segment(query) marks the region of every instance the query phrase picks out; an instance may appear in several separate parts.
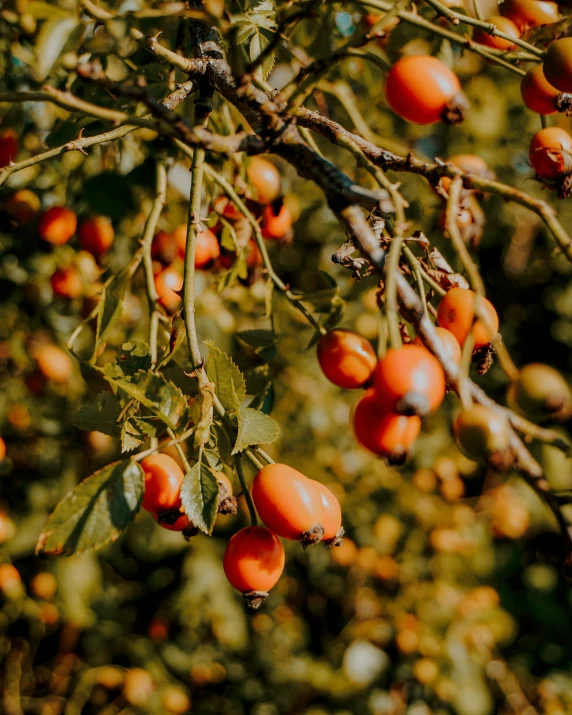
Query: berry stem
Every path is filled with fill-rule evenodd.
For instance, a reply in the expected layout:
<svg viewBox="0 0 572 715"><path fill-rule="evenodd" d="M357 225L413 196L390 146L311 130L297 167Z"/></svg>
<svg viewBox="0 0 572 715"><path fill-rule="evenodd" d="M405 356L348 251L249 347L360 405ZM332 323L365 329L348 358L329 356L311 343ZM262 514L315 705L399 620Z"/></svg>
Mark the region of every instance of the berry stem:
<svg viewBox="0 0 572 715"><path fill-rule="evenodd" d="M388 322L389 340L391 347L396 348L400 347L402 343L399 328L399 320L397 298L397 290L396 273L399 272L399 260L403 243L403 236L395 236L392 240L389 251L385 273L386 284L385 289L386 312Z"/></svg>
<svg viewBox="0 0 572 715"><path fill-rule="evenodd" d="M260 470L264 467L264 465L256 456L251 449L247 449L244 453L249 459L256 468Z"/></svg>
<svg viewBox="0 0 572 715"><path fill-rule="evenodd" d="M242 453L235 454L235 465L238 477L248 509L250 518L251 525L254 526L258 525L256 510L248 487L246 481L242 466Z"/></svg>
<svg viewBox="0 0 572 715"><path fill-rule="evenodd" d="M254 451L268 463L270 464L274 464L275 463L273 459L263 450L258 446L254 448Z"/></svg>

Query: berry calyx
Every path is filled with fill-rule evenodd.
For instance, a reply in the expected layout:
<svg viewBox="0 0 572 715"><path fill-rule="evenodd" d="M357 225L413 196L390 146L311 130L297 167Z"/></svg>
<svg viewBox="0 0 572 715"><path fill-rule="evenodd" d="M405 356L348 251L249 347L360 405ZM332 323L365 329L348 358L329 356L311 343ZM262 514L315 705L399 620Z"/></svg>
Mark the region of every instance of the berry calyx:
<svg viewBox="0 0 572 715"><path fill-rule="evenodd" d="M305 546L315 543L323 538L324 528L322 524L323 516L323 508L320 494L314 489L313 484L305 475L286 465L277 463L266 465L256 475L252 484L252 497L258 514L267 527L283 538L299 541Z"/></svg>
<svg viewBox="0 0 572 715"><path fill-rule="evenodd" d="M561 181L572 172L572 137L564 130L557 127L549 127L540 130L531 139L529 150L529 160L538 177L549 182Z"/></svg>
<svg viewBox="0 0 572 715"><path fill-rule="evenodd" d="M398 466L406 461L410 449L420 432L421 422L420 418L416 416L409 417L385 411L381 406L372 388L356 405L353 415L353 424L355 436L361 445L374 454L385 458L390 465Z"/></svg>
<svg viewBox="0 0 572 715"><path fill-rule="evenodd" d="M283 547L277 535L267 528L258 526L250 526L240 530L229 540L224 554L223 567L227 578L231 585L243 594L249 608L257 609L279 579L283 571L285 563L285 556Z"/></svg>
<svg viewBox="0 0 572 715"><path fill-rule="evenodd" d="M444 397L446 384L444 373L437 359L426 348L411 344L396 348L390 348L377 365L374 376L374 384L375 396L386 413L394 412L401 415L424 417L439 407Z"/></svg>
<svg viewBox="0 0 572 715"><path fill-rule="evenodd" d="M377 363L377 357L369 341L365 338L352 331L344 329L335 329L320 337L317 346L317 357L322 371L328 380L339 387L346 389L357 389L362 387L370 381Z"/></svg>
<svg viewBox="0 0 572 715"><path fill-rule="evenodd" d="M437 321L440 327L447 329L453 334L462 348L469 334L472 334L474 341L474 349L484 348L489 345L498 332L499 326L499 321L497 313L492 303L485 298L481 298L481 310L487 320L481 318L475 319L476 295L474 291L462 288L451 288L440 301L437 313Z"/></svg>
<svg viewBox="0 0 572 715"><path fill-rule="evenodd" d="M463 121L467 108L467 101L463 93L457 76L436 57L421 55L403 57L394 64L387 75L385 83L385 97L390 108L403 119L419 124L431 124L441 121L451 124L458 124Z"/></svg>

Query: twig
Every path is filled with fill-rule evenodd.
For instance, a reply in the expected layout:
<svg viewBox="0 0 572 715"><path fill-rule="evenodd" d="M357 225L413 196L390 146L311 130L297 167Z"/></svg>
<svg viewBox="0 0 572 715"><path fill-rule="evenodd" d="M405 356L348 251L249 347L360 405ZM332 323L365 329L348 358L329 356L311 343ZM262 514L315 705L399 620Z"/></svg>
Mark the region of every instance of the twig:
<svg viewBox="0 0 572 715"><path fill-rule="evenodd" d="M235 465L238 477L242 490L248 508L250 519L251 526L256 526L258 522L255 508L249 488L248 488L242 466L242 453L235 454Z"/></svg>

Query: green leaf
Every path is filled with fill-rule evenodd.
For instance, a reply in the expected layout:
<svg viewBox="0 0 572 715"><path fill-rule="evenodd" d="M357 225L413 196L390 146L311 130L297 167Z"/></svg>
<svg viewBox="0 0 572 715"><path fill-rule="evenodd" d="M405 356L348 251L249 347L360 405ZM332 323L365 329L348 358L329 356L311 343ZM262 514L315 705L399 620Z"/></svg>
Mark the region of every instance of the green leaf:
<svg viewBox="0 0 572 715"><path fill-rule="evenodd" d="M254 349L255 353L262 359L266 361L272 360L276 355L276 351L277 343L275 333L270 330L257 329L253 330L238 332L237 337Z"/></svg>
<svg viewBox="0 0 572 715"><path fill-rule="evenodd" d="M215 422L215 433L217 441L217 447L220 457L225 464L232 467L234 462L232 455L232 446L227 432L223 425Z"/></svg>
<svg viewBox="0 0 572 715"><path fill-rule="evenodd" d="M44 22L41 27L36 43L36 52L35 75L37 80L41 82L45 80L47 76L62 52L71 34L78 25L78 21L76 17L67 15L66 17L57 16Z"/></svg>
<svg viewBox="0 0 572 715"><path fill-rule="evenodd" d="M121 435L122 453L131 451L137 448L143 441L142 436L135 427L129 420L125 420L122 425L121 430Z"/></svg>
<svg viewBox="0 0 572 715"><path fill-rule="evenodd" d="M102 172L86 180L82 189L82 197L87 203L92 212L96 214L102 214L116 220L124 219L126 214L131 212L135 206L131 185L127 178L114 172Z"/></svg>
<svg viewBox="0 0 572 715"><path fill-rule="evenodd" d="M140 507L144 493L144 473L139 464L130 460L124 460L109 465L90 476L74 488L58 505L49 518L38 540L35 553L51 555L80 553L92 549L98 549L117 539L122 532L134 518Z"/></svg>
<svg viewBox="0 0 572 715"><path fill-rule="evenodd" d="M256 29L254 25L251 21L247 20L242 20L234 23L235 32L234 36L234 40L237 46L244 44Z"/></svg>
<svg viewBox="0 0 572 715"><path fill-rule="evenodd" d="M264 34L257 30L253 36L250 45L249 52L251 61L256 60L270 43L270 39ZM265 58L261 64L261 72L264 80L266 79L274 67L275 59L274 53L272 52Z"/></svg>
<svg viewBox="0 0 572 715"><path fill-rule="evenodd" d="M123 391L157 415L169 428L176 429L180 425L186 423L187 413L187 401L181 390L172 382L167 380L161 375L147 371L140 371L130 378L110 378L110 382L114 387Z"/></svg>
<svg viewBox="0 0 572 715"><path fill-rule="evenodd" d="M238 433L236 442L233 449L232 454L240 452L252 445L259 444L268 444L274 441L278 438L280 431L278 423L273 419L265 414L249 407L241 407L238 422Z"/></svg>
<svg viewBox="0 0 572 715"><path fill-rule="evenodd" d="M215 383L216 394L226 411L235 412L239 410L240 406L246 395L246 387L244 377L232 358L215 346L212 341L204 341L209 349L209 355L206 361L205 368L210 381Z"/></svg>
<svg viewBox="0 0 572 715"><path fill-rule="evenodd" d="M148 418L134 417L133 421L139 431L148 437L156 437L159 433L159 429L160 423L157 422L156 418Z"/></svg>
<svg viewBox="0 0 572 715"><path fill-rule="evenodd" d="M80 429L87 431L99 431L114 437L118 437L122 431L117 423L117 419L121 411L121 406L117 398L113 395L107 392L102 392L97 397L95 401L82 406L78 412L72 418L73 424Z"/></svg>
<svg viewBox="0 0 572 715"><path fill-rule="evenodd" d="M121 369L124 375L134 375L140 370L147 370L151 369L152 361L149 347L146 343L140 342L125 342L116 355L116 363Z"/></svg>
<svg viewBox="0 0 572 715"><path fill-rule="evenodd" d="M185 512L194 525L206 534L211 534L217 516L219 488L217 481L209 469L200 460L192 467L190 472L185 476L180 492L182 504Z"/></svg>

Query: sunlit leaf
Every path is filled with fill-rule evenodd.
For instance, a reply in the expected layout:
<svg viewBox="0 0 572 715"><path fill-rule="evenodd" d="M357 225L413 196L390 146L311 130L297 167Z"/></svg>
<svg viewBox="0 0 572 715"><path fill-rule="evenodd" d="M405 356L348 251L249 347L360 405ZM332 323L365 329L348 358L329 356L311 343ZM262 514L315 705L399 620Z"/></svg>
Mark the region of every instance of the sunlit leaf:
<svg viewBox="0 0 572 715"><path fill-rule="evenodd" d="M255 409L248 407L241 407L238 422L238 433L236 442L233 449L232 454L240 452L252 445L259 444L267 444L276 440L281 432L278 423L273 419L267 415Z"/></svg>

